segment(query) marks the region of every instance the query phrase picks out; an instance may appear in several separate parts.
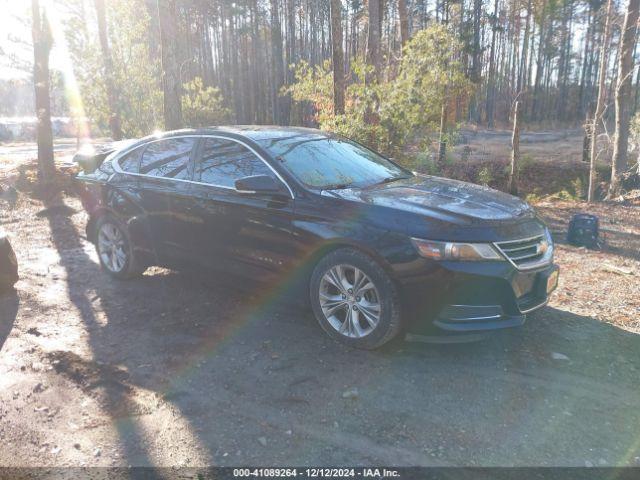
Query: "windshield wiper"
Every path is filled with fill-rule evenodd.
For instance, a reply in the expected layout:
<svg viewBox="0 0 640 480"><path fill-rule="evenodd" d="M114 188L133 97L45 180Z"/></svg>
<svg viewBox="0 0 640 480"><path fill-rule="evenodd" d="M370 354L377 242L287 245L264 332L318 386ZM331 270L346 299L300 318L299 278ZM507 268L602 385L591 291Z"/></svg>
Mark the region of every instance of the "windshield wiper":
<svg viewBox="0 0 640 480"><path fill-rule="evenodd" d="M323 190L338 190L350 188L354 186L354 184L352 183L342 183L340 184L330 185L323 188Z"/></svg>
<svg viewBox="0 0 640 480"><path fill-rule="evenodd" d="M411 178L410 176L397 176L387 177L382 180L381 181L374 184L374 185L378 185L391 183L399 180Z"/></svg>
<svg viewBox="0 0 640 480"><path fill-rule="evenodd" d="M401 176L393 176L387 177L380 181L370 185L364 188L367 188L379 185L390 183L403 179L407 179L412 177L405 175ZM351 188L356 186L354 182L346 182L344 183L336 184L327 186L322 189L324 190L339 190Z"/></svg>

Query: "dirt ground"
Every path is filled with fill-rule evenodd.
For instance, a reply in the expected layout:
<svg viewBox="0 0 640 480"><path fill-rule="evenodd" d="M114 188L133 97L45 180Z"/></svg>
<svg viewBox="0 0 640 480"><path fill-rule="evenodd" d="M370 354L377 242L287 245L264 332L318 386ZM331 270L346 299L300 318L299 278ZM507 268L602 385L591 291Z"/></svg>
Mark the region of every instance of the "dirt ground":
<svg viewBox="0 0 640 480"><path fill-rule="evenodd" d="M520 151L522 158L533 161L539 161L557 164L561 162L580 162L582 157L582 142L584 133L582 129L571 129L567 130L533 132L529 131L522 131L520 138ZM487 130L476 128L464 128L460 130L458 142L453 148L453 155L456 160L470 159L475 160L502 158L509 159L511 151L511 138L512 132L508 130ZM604 137L599 145L602 150L606 152Z"/></svg>
<svg viewBox="0 0 640 480"><path fill-rule="evenodd" d="M100 271L93 247L84 238L85 213L73 195L57 199L67 206L46 209L43 200L5 187L16 182L15 169L6 167L0 179L6 190L0 197L0 224L9 234L19 259L21 277L15 292L0 296L0 466L41 466L366 465L598 466L605 465L640 465L640 297L640 208L615 205L590 206L573 202L549 202L536 205L555 233L561 282L549 306L530 317L522 329L498 333L476 343L439 345L407 342L390 351L351 351L326 338L309 313L282 302L275 289L247 290L200 275L152 269L135 281L115 281ZM588 251L563 244L569 216L578 210L600 214L605 240L602 251Z"/></svg>
<svg viewBox="0 0 640 480"><path fill-rule="evenodd" d="M584 132L580 128L549 131L525 131L520 134L520 158L517 165L519 194L524 198L543 198L551 195L566 199L575 199L586 198L589 174L589 163L583 160L583 146ZM461 128L458 133L456 144L450 147L447 156L448 161L442 167L445 176L471 182L485 184L503 191L507 191L511 152L511 130L485 130L477 128ZM596 198L605 198L610 177L611 140L606 134L601 134L598 139ZM638 149L631 148L629 154L630 162L637 161ZM419 170L426 167L418 162L415 168Z"/></svg>

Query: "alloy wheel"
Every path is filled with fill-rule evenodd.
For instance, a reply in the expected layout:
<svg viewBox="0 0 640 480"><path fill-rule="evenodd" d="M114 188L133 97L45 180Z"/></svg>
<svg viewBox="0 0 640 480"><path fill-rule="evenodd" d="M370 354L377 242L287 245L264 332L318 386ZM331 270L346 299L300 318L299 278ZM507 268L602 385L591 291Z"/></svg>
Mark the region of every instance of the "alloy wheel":
<svg viewBox="0 0 640 480"><path fill-rule="evenodd" d="M98 233L98 252L102 261L103 265L113 273L120 273L125 267L127 260L127 255L126 244L124 236L120 229L116 226L110 223L105 223L100 226Z"/></svg>
<svg viewBox="0 0 640 480"><path fill-rule="evenodd" d="M361 338L372 332L377 326L380 320L381 306L377 288L373 282L363 271L352 265L341 264L334 266L325 273L320 282L319 291L320 306L325 317L329 323L337 332L346 337L353 338Z"/></svg>

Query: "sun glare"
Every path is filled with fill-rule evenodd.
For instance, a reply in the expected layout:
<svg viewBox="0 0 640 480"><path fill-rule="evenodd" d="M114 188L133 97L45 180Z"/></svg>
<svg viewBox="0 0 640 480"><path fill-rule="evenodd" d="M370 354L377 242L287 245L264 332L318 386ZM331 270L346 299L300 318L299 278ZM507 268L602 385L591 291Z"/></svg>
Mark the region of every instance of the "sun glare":
<svg viewBox="0 0 640 480"><path fill-rule="evenodd" d="M82 99L82 95L74 71L70 53L62 25L62 22L59 11L51 0L44 0L42 4L48 16L54 41L55 48L57 53L56 58L57 67L63 75L65 94L69 107L70 114L79 138L87 141L90 137L90 131Z"/></svg>

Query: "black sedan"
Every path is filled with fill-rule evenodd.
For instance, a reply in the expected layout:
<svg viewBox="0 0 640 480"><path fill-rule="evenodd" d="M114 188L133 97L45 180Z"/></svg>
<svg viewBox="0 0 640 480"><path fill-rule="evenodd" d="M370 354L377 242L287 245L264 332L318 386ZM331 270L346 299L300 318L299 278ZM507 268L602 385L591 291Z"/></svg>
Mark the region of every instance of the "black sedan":
<svg viewBox="0 0 640 480"><path fill-rule="evenodd" d="M275 292L286 292L309 302L320 325L332 337L355 347L376 348L405 332L420 334L477 332L521 325L527 313L544 306L557 283L558 270L553 261L553 243L548 230L529 205L517 198L477 185L413 173L357 143L335 135L311 129L270 127L221 127L208 129L176 131L141 139L78 158L85 171L77 176L83 203L89 214L87 236L95 244L103 270L120 279L140 275L150 264L172 268L205 267L219 276L264 281Z"/></svg>

